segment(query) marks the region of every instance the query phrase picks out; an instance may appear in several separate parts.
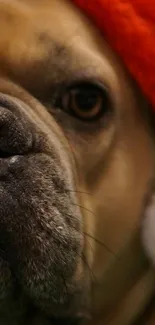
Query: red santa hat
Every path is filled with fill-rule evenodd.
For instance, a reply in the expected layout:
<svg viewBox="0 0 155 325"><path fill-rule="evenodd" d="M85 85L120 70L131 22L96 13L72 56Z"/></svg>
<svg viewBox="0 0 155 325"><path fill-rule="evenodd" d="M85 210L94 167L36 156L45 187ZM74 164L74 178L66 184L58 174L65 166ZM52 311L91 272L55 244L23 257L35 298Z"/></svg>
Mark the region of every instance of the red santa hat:
<svg viewBox="0 0 155 325"><path fill-rule="evenodd" d="M91 18L104 35L115 52L117 52L124 62L126 66L145 94L148 98L155 112L155 0L71 0L79 7Z"/></svg>

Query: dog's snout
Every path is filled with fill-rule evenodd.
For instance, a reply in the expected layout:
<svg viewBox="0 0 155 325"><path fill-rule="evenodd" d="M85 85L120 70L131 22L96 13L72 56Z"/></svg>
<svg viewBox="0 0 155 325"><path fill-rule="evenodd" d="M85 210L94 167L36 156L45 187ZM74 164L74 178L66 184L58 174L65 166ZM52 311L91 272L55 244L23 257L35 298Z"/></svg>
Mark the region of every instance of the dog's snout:
<svg viewBox="0 0 155 325"><path fill-rule="evenodd" d="M0 237L0 257L6 261L11 275L10 282L13 288L18 290L19 294L48 317L57 319L60 313L62 318L71 317L83 307L83 300L79 308L77 301L82 289L82 282L83 264L81 256L83 248L82 223L82 217L74 189L74 171L72 171L72 161L68 146L63 145L68 142L61 138L62 132L55 120L51 118L51 123L46 118L47 109L28 100L26 101L20 98L0 93L0 202L1 200ZM41 107L42 116L38 115L39 107Z"/></svg>
<svg viewBox="0 0 155 325"><path fill-rule="evenodd" d="M26 153L32 145L32 135L30 131L25 125L24 121L19 117L21 116L16 116L13 110L11 110L11 102L8 106L4 103L0 101L0 158L5 158L14 155L18 155Z"/></svg>

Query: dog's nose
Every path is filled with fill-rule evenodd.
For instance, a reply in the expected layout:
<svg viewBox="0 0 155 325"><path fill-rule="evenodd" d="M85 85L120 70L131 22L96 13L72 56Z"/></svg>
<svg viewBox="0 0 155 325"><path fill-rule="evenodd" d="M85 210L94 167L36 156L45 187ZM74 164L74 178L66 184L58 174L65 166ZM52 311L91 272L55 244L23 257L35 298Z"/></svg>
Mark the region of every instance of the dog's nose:
<svg viewBox="0 0 155 325"><path fill-rule="evenodd" d="M19 111L20 113L20 109L18 103L16 103L6 100L5 101L0 99L0 158L4 158L15 155L21 155L29 151L29 149L32 145L32 135L25 121L22 117L16 115L15 111Z"/></svg>

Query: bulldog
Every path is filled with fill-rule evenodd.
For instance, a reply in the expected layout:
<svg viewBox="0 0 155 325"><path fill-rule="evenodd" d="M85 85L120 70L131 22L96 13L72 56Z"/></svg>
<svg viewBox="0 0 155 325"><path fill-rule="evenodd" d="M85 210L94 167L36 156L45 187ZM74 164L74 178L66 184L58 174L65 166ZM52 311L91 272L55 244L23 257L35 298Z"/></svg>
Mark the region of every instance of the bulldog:
<svg viewBox="0 0 155 325"><path fill-rule="evenodd" d="M99 325L150 325L155 323L154 306L155 284L155 270L143 247L147 237L147 224L142 237L142 231L147 213L152 213L154 200L153 194L154 182L154 138L154 116L150 108L150 104L115 53L111 49L95 26L80 11L70 0L0 0L0 20L1 24L0 41L0 325L76 325L80 324Z"/></svg>

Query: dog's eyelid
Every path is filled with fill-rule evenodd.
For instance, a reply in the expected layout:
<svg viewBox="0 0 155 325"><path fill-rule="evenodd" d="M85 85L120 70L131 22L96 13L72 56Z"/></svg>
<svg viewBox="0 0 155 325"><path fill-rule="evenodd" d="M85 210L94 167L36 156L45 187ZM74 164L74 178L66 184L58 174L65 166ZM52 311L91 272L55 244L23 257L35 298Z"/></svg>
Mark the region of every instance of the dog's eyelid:
<svg viewBox="0 0 155 325"><path fill-rule="evenodd" d="M111 90L106 82L104 82L102 78L100 76L93 74L88 73L86 72L82 73L78 72L78 74L74 73L70 76L54 85L52 85L51 89L51 93L53 98L60 94L63 90L71 87L75 85L84 84L90 84L98 86L106 90L107 94L109 94L109 98L110 96Z"/></svg>

